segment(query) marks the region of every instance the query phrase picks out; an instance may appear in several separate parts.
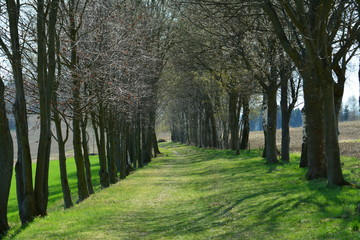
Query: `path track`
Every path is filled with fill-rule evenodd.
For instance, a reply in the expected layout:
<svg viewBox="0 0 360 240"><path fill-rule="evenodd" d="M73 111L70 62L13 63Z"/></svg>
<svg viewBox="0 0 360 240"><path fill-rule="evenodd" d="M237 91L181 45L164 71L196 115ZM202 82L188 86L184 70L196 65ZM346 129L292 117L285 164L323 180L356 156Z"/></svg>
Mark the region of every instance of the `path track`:
<svg viewBox="0 0 360 240"><path fill-rule="evenodd" d="M352 188L334 189L326 188L326 180L308 182L303 179L305 171L298 168L299 157L293 157L289 164L267 165L256 150L244 153L239 156L235 155L230 151L204 150L172 143L163 143L161 149L165 155L156 159L149 165L135 172L126 179L108 188L94 194L89 199L69 210L50 212L47 218L37 220L14 238L18 239L119 239L134 240L185 239L189 240L198 239L265 239L269 240L288 239L360 239L359 231L352 231L353 224L357 221L357 217L349 212L358 204L358 190ZM356 160L345 164L352 172L351 176L357 176L358 167ZM350 181L349 175L349 171L345 174Z"/></svg>

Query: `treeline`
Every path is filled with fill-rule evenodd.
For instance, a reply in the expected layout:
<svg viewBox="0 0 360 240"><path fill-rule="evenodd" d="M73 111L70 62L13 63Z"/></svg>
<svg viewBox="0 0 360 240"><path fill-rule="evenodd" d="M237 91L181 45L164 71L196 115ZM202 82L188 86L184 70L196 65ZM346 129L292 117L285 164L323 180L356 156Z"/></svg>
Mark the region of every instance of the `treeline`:
<svg viewBox="0 0 360 240"><path fill-rule="evenodd" d="M302 117L301 110L298 108L297 108L293 110L290 117L289 126L294 128L299 127L301 127L303 123L302 121ZM263 120L262 116L260 114L252 118L250 121L250 131L263 131L263 123L262 125ZM281 129L282 127L282 117L281 110L278 106L277 111L277 119L276 127L277 129Z"/></svg>
<svg viewBox="0 0 360 240"><path fill-rule="evenodd" d="M279 125L278 115L280 108L282 133L281 152L281 159L285 162L289 161L289 125L299 94L304 98L303 118L303 135L302 154L300 166L307 168L306 179L327 178L329 186L350 185L344 178L341 167L338 138L338 125L348 65L357 52L359 45L360 24L359 17L359 1L322 0L318 1L279 1L275 0L241 1L202 0L173 2L172 7L179 14L176 23L176 39L169 62L166 66L162 82L164 86L163 109L167 109L167 116L173 140L203 147L229 148L238 153L240 149L246 149L250 128L249 113L260 100L260 105L265 142L264 157L268 163L278 163L278 152L276 144L276 130ZM297 109L297 119L301 115Z"/></svg>
<svg viewBox="0 0 360 240"><path fill-rule="evenodd" d="M71 133L78 181L78 198L75 202L81 202L94 192L91 180L87 128L93 128L99 157L100 170L99 175L101 187L105 188L128 175L130 171L143 166L159 153L157 146L155 131L155 119L157 108L158 83L165 63L165 53L170 43L171 19L169 9L165 8L163 1L127 0L121 2L108 0L97 1L87 0L39 0L30 2L8 0L0 2L1 31L0 46L5 62L1 67L3 75L0 82L0 223L0 236L9 229L7 218L7 206L14 162L14 149L9 127L13 127L13 120L7 118L7 111L14 115L18 149L17 159L15 167L17 196L19 213L22 224L26 224L36 217L46 215L49 196L48 187L51 138L53 134L58 146L62 188L65 208L71 207L74 203L68 184L66 166L65 145ZM29 114L35 114L39 120L38 156L31 155L29 143L28 120ZM37 160L35 177L32 176L32 161L35 156Z"/></svg>

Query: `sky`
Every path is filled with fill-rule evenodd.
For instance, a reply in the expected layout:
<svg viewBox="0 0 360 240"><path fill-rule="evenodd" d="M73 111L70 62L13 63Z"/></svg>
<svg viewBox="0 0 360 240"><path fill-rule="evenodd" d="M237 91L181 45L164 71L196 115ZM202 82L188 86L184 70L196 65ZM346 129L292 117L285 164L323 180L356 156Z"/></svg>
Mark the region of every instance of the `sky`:
<svg viewBox="0 0 360 240"><path fill-rule="evenodd" d="M345 85L344 91L343 102L346 102L348 98L352 97L350 96L355 96L357 100L359 97L359 81L358 77L359 61L360 58L358 57L354 57L350 62L348 68L347 79Z"/></svg>

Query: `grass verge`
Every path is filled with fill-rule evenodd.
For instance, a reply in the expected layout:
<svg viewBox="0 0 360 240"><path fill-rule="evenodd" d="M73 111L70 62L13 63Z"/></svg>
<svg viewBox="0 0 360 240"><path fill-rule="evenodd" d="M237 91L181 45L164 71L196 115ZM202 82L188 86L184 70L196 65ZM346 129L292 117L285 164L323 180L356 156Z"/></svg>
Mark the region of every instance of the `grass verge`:
<svg viewBox="0 0 360 240"><path fill-rule="evenodd" d="M326 180L306 181L303 177L306 170L298 168L299 155L292 155L291 164L267 165L256 150L236 156L230 151L210 150L199 149L172 143L163 143L160 148L165 155L155 160L148 166L134 173L124 180L91 196L89 199L67 211L56 209L46 217L35 221L16 235L14 239L360 239L360 218L354 214L354 210L359 201L359 190L350 187L326 188ZM344 166L344 174L349 181L356 182L359 178L359 169L358 160L354 158L343 158Z"/></svg>
<svg viewBox="0 0 360 240"><path fill-rule="evenodd" d="M60 211L64 211L63 196L61 187L60 178L59 161L50 161L49 170L49 193L48 212ZM7 235L5 239L11 239L26 228L21 227L21 224L18 212L17 200L16 195L16 188L15 171L13 174L10 192L8 208L8 218L9 224L11 228ZM77 182L75 161L74 158L68 158L67 161L67 168L69 185L72 195L72 199L74 204L78 200L77 189ZM92 179L95 191L100 190L100 184L98 175L99 167L98 156L91 156L90 159L91 163L92 175ZM33 172L33 179L35 179L36 164L33 164L32 168Z"/></svg>

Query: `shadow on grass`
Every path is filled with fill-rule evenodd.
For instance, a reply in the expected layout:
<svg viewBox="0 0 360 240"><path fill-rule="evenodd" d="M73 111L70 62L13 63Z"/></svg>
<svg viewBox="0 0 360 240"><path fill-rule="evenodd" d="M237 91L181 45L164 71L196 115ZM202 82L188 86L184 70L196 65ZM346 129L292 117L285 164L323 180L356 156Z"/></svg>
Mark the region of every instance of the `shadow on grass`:
<svg viewBox="0 0 360 240"><path fill-rule="evenodd" d="M52 208L63 208L63 195L60 180L58 161L50 161L49 184L48 212ZM13 227L6 235L1 238L12 239L14 238L28 227L28 225L20 225L20 220L18 216L18 207L17 205L15 192L13 189L13 195L9 197L12 198L12 202L8 205L8 211L9 221L11 225L18 224ZM73 204L77 199L77 176L76 172L74 159L69 158L71 159L67 159L68 181L71 191ZM93 187L98 190L100 189L100 183L98 175L99 167L99 163L96 156L90 156L91 166L91 171L92 177ZM15 188L15 179L13 179L12 184L13 184L12 188ZM14 220L18 221L15 224ZM32 170L36 169L34 166Z"/></svg>
<svg viewBox="0 0 360 240"><path fill-rule="evenodd" d="M334 219L342 222L330 226L335 228L346 239L354 239L352 232L347 231L353 222L359 219L350 214L347 209L342 207L345 196L341 188L325 188L326 180L304 181L304 170L298 168L298 158L288 164L267 165L258 155L256 150L245 153L239 156L235 155L230 151L222 151L210 149L201 150L173 143L166 143L159 145L166 150L168 155L158 159L144 169L141 174L134 176L140 186L150 182L163 190L155 196L156 200L164 193L173 195L160 204L146 205L153 200L139 194L141 199L136 199L142 207L138 209L123 208L121 212L114 213L110 208L108 215L96 215L85 214L81 220L82 229L91 229L100 235L109 233L109 223L112 228L120 239L173 239L177 238L196 239L264 239L268 236L277 236L277 239L284 239L291 230L295 232L304 229L306 235L311 228L314 239L325 238L341 239L332 231L321 233L316 232L323 220L329 225ZM79 229L75 226L67 229L67 233L77 236ZM348 205L356 204L357 199L345 199ZM299 234L296 239L304 239ZM357 195L353 192L349 198Z"/></svg>
<svg viewBox="0 0 360 240"><path fill-rule="evenodd" d="M209 211L204 211L202 216L195 219L189 223L180 221L174 231L168 230L169 237L171 232L175 233L190 231L206 231L210 229L220 221L224 225L231 224L237 221L222 217L241 209L245 209L256 215L256 222L243 227L238 223L234 223L244 230L235 233L228 233L217 236L217 238L228 237L239 238L243 233L261 228L265 229L269 233L276 234L283 224L284 218L289 218L301 227L304 221L303 217L307 218L319 225L318 221L325 221L340 220L339 229L341 236L345 239L351 239L353 234L349 229L354 222L359 221L359 217L354 214L354 209L344 206L344 196L343 189L350 187L336 188L326 188L326 180L305 181L303 176L305 170L297 168L299 157L293 157L292 162L288 164L262 164L256 150L249 153L249 158L258 158L254 161L244 161L226 151L207 150L200 150L193 155L187 155L187 162L200 163L199 159L206 162L221 159L225 166L221 166L218 162L216 167L206 166L200 170L187 174L187 176L194 176L207 177L213 181L192 180L191 186L201 191L214 191L214 180L224 181L218 184L226 189L226 183L241 183L239 189L244 182L253 182L255 187L258 184L264 184L263 188L257 188L251 189L250 185L246 186L244 190L237 191L240 198L234 198L235 194L228 191L221 191L217 194L213 194L200 200L209 203L219 201L219 199L228 199L219 206L211 207ZM358 201L354 199L347 199L347 205L356 206ZM324 237L334 237L334 232L329 232L318 235ZM229 167L228 161L234 159L239 161ZM236 189L236 184L231 184L231 189ZM309 208L314 214L307 214ZM263 177L266 181L257 181ZM192 161L193 156L198 160Z"/></svg>

